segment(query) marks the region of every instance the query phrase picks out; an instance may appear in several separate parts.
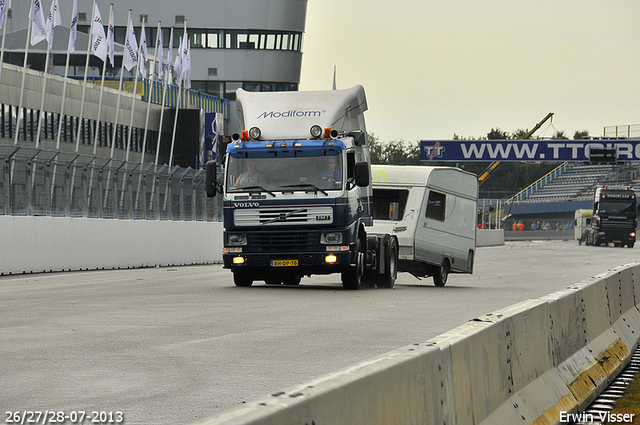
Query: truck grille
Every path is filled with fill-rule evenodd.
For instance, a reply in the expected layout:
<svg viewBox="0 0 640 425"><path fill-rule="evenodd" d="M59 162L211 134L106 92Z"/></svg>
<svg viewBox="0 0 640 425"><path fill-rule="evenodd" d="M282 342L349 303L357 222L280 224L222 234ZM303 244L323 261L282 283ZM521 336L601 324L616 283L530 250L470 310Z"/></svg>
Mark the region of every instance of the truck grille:
<svg viewBox="0 0 640 425"><path fill-rule="evenodd" d="M319 232L303 232L280 232L276 233L272 232L268 232L249 233L249 244L252 250L256 252L281 252L286 251L301 252L314 251L318 249L319 241Z"/></svg>
<svg viewBox="0 0 640 425"><path fill-rule="evenodd" d="M236 209L234 212L234 224L239 227L246 226L277 226L303 224L333 224L333 208L330 206L311 206L309 207L288 207L284 208L278 207L264 208Z"/></svg>
<svg viewBox="0 0 640 425"><path fill-rule="evenodd" d="M614 227L619 229L632 230L634 229L634 224L635 224L633 220L616 220L606 219L606 218L601 220L601 227L606 228L610 227Z"/></svg>

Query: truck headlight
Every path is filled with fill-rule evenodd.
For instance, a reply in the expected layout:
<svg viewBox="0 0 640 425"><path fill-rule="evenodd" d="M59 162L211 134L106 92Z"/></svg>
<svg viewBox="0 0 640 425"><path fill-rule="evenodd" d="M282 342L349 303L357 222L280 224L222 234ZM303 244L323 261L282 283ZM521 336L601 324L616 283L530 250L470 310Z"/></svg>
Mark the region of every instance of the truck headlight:
<svg viewBox="0 0 640 425"><path fill-rule="evenodd" d="M226 236L226 244L229 246L241 246L246 245L247 242L245 233L227 233Z"/></svg>
<svg viewBox="0 0 640 425"><path fill-rule="evenodd" d="M321 234L321 243L324 244L338 244L342 243L342 233L338 232L327 232Z"/></svg>

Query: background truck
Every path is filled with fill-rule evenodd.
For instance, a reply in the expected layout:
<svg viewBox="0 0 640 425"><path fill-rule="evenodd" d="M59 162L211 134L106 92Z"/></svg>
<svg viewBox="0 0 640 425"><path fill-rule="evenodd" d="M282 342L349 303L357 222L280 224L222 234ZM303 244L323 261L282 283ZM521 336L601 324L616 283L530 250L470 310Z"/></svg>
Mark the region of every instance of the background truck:
<svg viewBox="0 0 640 425"><path fill-rule="evenodd" d="M393 288L397 273L398 246L396 237L389 234L377 234L367 230L372 224L372 194L369 147L364 118L367 107L364 88L357 86L346 90L303 92L271 92L251 93L238 89L237 94L238 113L242 131L232 136L232 142L227 147L223 184L218 185L215 164L207 164L207 196L215 196L221 189L223 194L223 265L232 271L236 286L251 286L254 281L262 280L269 284L299 284L303 275L340 273L344 289L360 289L363 280L373 282L380 287Z"/></svg>
<svg viewBox="0 0 640 425"><path fill-rule="evenodd" d="M617 247L627 246L631 248L635 245L637 222L637 204L635 191L629 187L612 187L607 186L595 188L591 225L587 230L585 245L598 245L612 243Z"/></svg>
<svg viewBox="0 0 640 425"><path fill-rule="evenodd" d="M393 235L398 240L399 252L398 270L410 273L417 277L433 276L435 286L445 286L449 273L472 273L476 247L478 184L477 178L474 174L450 167L372 165L374 231Z"/></svg>
<svg viewBox="0 0 640 425"><path fill-rule="evenodd" d="M578 241L579 245L585 242L587 237L587 231L591 228L591 224L593 213L593 211L589 209L580 209L575 211L574 216L574 238Z"/></svg>

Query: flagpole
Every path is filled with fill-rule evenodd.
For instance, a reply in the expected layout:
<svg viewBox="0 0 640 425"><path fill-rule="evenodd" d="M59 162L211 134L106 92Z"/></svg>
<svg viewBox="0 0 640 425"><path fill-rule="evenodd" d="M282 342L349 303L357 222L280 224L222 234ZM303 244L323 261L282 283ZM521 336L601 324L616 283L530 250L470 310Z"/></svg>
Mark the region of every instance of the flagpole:
<svg viewBox="0 0 640 425"><path fill-rule="evenodd" d="M121 69L118 90L116 109L115 121L116 131L113 132L111 147L110 158L113 158L114 150L116 139L118 121L120 104L121 99L121 95L123 88L124 64L124 56L127 52L127 48L126 48L129 36L129 32L127 31L125 38L123 54L123 64ZM132 9L129 8L127 24L131 19Z"/></svg>
<svg viewBox="0 0 640 425"><path fill-rule="evenodd" d="M171 56L173 40L174 27L171 25L169 44L168 43L169 49L167 56L167 67L166 74L163 79L162 101L158 131L158 135L155 158L154 165L154 176L157 171L162 134L163 121L168 83L171 78L171 68L172 60ZM155 192L156 178L153 177L151 194L150 199L150 203L153 203L154 196Z"/></svg>
<svg viewBox="0 0 640 425"><path fill-rule="evenodd" d="M33 17L31 16L33 13L33 1L30 8L30 17L28 25L28 29L26 35L25 52L22 75L21 89L18 108L16 116L16 122L14 140L14 145L17 145L18 141L18 137L20 130L20 116L21 116L24 97L24 90L26 75L28 52L28 47L30 43L30 36L32 29L32 25Z"/></svg>
<svg viewBox="0 0 640 425"><path fill-rule="evenodd" d="M169 158L169 167L172 167L173 154L175 143L175 139L177 128L177 124L179 111L179 107L182 102L179 98L180 101L176 102L176 111L175 115L172 135L172 139ZM178 88L178 94L180 98L180 93L184 77L184 73L182 71L184 67L183 57L181 56L181 69ZM187 26L187 22L185 18L184 25L184 33L182 42L181 47L181 54L182 56L183 46L188 35L186 30ZM164 204L162 209L166 211L167 201L167 197L165 194ZM167 193L170 182L170 179L167 179Z"/></svg>
<svg viewBox="0 0 640 425"><path fill-rule="evenodd" d="M137 97L136 93L137 89L137 84L139 75L141 58L140 59L140 54L142 47L142 37L143 35L141 31L141 41L138 46L137 56L138 62L136 67L136 71L134 83L132 100L131 113L129 128L127 144L125 156L125 161L128 162L129 154L132 137L133 115L134 117L136 99ZM145 17L143 17L142 27L142 31L146 30L145 29Z"/></svg>
<svg viewBox="0 0 640 425"><path fill-rule="evenodd" d="M42 77L42 99L40 99L40 112L38 115L38 129L36 133L36 150L40 144L40 138L42 135L42 117L44 114L44 99L47 92L47 77L49 69L49 58L51 51L51 44L53 44L53 38L54 28L60 24L56 22L60 12L57 7L56 0L51 0L51 6L45 27L48 31L47 36L47 51L44 62L44 74ZM51 23L51 29L47 28L49 23Z"/></svg>
<svg viewBox="0 0 640 425"><path fill-rule="evenodd" d="M158 46L160 42L161 38L161 21L158 21L158 27L155 44L154 56L156 59L156 64L154 72L151 76L150 80L150 92L147 101L147 108L145 121L145 125L142 148L140 163L140 168L144 162L144 157L145 155L148 127L150 112L151 97L151 92L153 89L153 84L155 81L155 77L158 73L157 71L158 63L157 59L158 55ZM137 211L139 196L140 198L140 189L142 178L142 173L141 171L136 194L136 199L135 206ZM162 62L160 62L160 67L162 67ZM164 105L161 106L164 108Z"/></svg>
<svg viewBox="0 0 640 425"><path fill-rule="evenodd" d="M162 130L163 118L165 107L166 95L168 82L171 77L170 73L171 59L170 54L171 54L173 39L173 32L174 28L172 25L171 27L169 45L169 50L167 59L167 74L163 80L162 108L161 109L157 143L155 160L155 164L157 167L159 160L159 156L161 140Z"/></svg>
<svg viewBox="0 0 640 425"><path fill-rule="evenodd" d="M104 85L106 69L107 58L105 54L103 61L100 92L96 122L96 128L94 134L94 138L93 155L95 156L97 152L98 137L101 132L100 130L102 102L104 90ZM89 182L87 202L90 204L92 188L93 178L95 169L93 167L92 170ZM112 12L113 4L112 2L110 5L110 13ZM109 180L111 179L107 179L107 187L106 191L108 192ZM105 195L105 205L107 201L107 197ZM94 21L91 27L93 31ZM102 218L102 210L99 217ZM102 22L99 23L102 25Z"/></svg>
<svg viewBox="0 0 640 425"><path fill-rule="evenodd" d="M119 110L120 104L121 94L123 90L122 83L123 85L123 78L125 69L124 62L125 55L127 54L127 47L129 39L129 24L133 29L133 25L131 21L131 15L132 9L129 9L127 24L127 29L126 33L123 54L123 64L121 70L120 80L119 87L116 110L116 126L117 126ZM123 186L121 198L120 208L123 209L124 203L124 192L126 185L126 178L123 178ZM110 157L113 158L114 149L116 137L116 133L114 131ZM129 133L131 133L131 128L129 128ZM135 88L134 90L134 96L135 94Z"/></svg>
<svg viewBox="0 0 640 425"><path fill-rule="evenodd" d="M145 123L145 130L143 138L142 152L141 163L144 159L144 153L146 148L147 132L150 112L151 96L149 94L147 101L147 107ZM158 58L157 57L158 49L158 44L160 40L161 22L162 21L158 21L158 29L155 44L154 57ZM152 87L152 83L155 82L155 74L158 74L155 70L150 79L150 87Z"/></svg>
<svg viewBox="0 0 640 425"><path fill-rule="evenodd" d="M88 42L85 65L85 72L83 81L83 85L80 108L79 118L78 123L78 127L76 133L76 152L79 152L80 132L83 125L83 113L84 107L88 73L89 67L89 62L91 51L92 42L91 40L92 36L91 31L88 35ZM93 1L91 12L93 15L95 12L96 0ZM91 23L93 24L93 17Z"/></svg>
<svg viewBox="0 0 640 425"><path fill-rule="evenodd" d="M0 1L4 1L4 11L2 17L2 23L1 21L3 31L2 34L2 43L0 47L0 81L1 83L1 78L3 66L4 48L5 47L6 33L7 13L11 4L11 0L0 0Z"/></svg>
<svg viewBox="0 0 640 425"><path fill-rule="evenodd" d="M72 33L74 30L74 26L77 30L77 0L74 0L74 7L72 11L71 23L70 28L70 37L67 54L65 68L65 74L63 82L63 88L59 122L56 146L56 150L58 150L60 146L61 138L62 126L62 122L64 115L64 109L66 97L66 93L68 77L68 72L70 60L71 51L75 51L75 37L74 40L73 45L71 45L71 41Z"/></svg>
<svg viewBox="0 0 640 425"><path fill-rule="evenodd" d="M183 102L176 102L176 113L174 119L174 123L173 130L172 139L169 158L169 166L172 166L173 154L174 149L176 132L177 128L178 115L180 103L185 103ZM181 69L178 88L179 100L182 100L180 95L183 87L182 85L184 77L184 73L182 71L184 68L184 64L181 60ZM186 27L187 29L187 22L185 18L184 25L184 37L187 37ZM180 48L181 50L181 55L183 49L181 44ZM183 38L182 44L186 41Z"/></svg>

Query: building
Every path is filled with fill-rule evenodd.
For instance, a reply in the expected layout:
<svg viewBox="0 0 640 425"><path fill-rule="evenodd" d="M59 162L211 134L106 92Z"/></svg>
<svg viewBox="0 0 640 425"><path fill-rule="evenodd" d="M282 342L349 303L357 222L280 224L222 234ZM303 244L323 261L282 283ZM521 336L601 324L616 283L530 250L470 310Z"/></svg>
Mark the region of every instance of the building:
<svg viewBox="0 0 640 425"><path fill-rule="evenodd" d="M113 87L117 89L122 60L128 16L130 12L138 41L143 21L150 59L154 56L155 43L160 25L165 55L168 50L170 35L173 27L173 58L177 55L178 46L186 24L191 51L191 90L209 100L212 95L222 101L224 112L224 134L228 135L237 129L233 103L236 89L241 88L250 91L274 91L297 90L300 79L302 56L302 42L306 17L307 0L223 0L215 1L117 0L112 3L115 29L116 53L115 68L107 67L107 75ZM12 1L12 8L7 15L4 62L16 66L3 73L0 87L2 119L6 128L7 116L15 116L20 94L20 86L16 87L23 62L29 16L32 1ZM118 96L112 91L105 90L103 104L110 112L103 114L87 126L80 125L87 137L86 145L90 145L94 134L105 135L97 154L111 145L110 139L118 140L128 134L126 122L113 123ZM64 76L73 0L59 0L62 23L55 31L49 69L52 75ZM80 80L84 74L88 36L93 14L91 0L78 0L78 24L79 32L75 53L71 56L69 74ZM45 91L48 106L45 111L53 116L49 119L56 128L60 120L55 115L63 101L58 92L64 79L51 77ZM25 116L39 109L41 94L39 90L38 72L28 74L23 106ZM47 43L43 42L29 47L28 68L37 71L44 71ZM123 102L136 111L125 116L133 116L133 139L140 137L137 130L146 127L144 116L146 111L144 101L133 105L123 97ZM96 0L104 26L108 24L111 3L106 0ZM89 76L98 77L102 74L102 61L90 55ZM151 109L150 129L158 125L161 108L154 99ZM146 100L155 88L141 83L137 90ZM78 100L80 89L75 82L69 87L71 99ZM46 18L51 3L45 0L42 7ZM69 136L73 140L73 131L79 124L71 122ZM97 113L95 102L84 114ZM73 122L73 106L65 112ZM148 149L151 156L156 152L150 143ZM115 145L120 149L127 143L119 142ZM134 74L125 71L125 77L132 78ZM162 131L172 132L164 123ZM88 98L96 99L95 93ZM64 126L68 117L63 117Z"/></svg>

